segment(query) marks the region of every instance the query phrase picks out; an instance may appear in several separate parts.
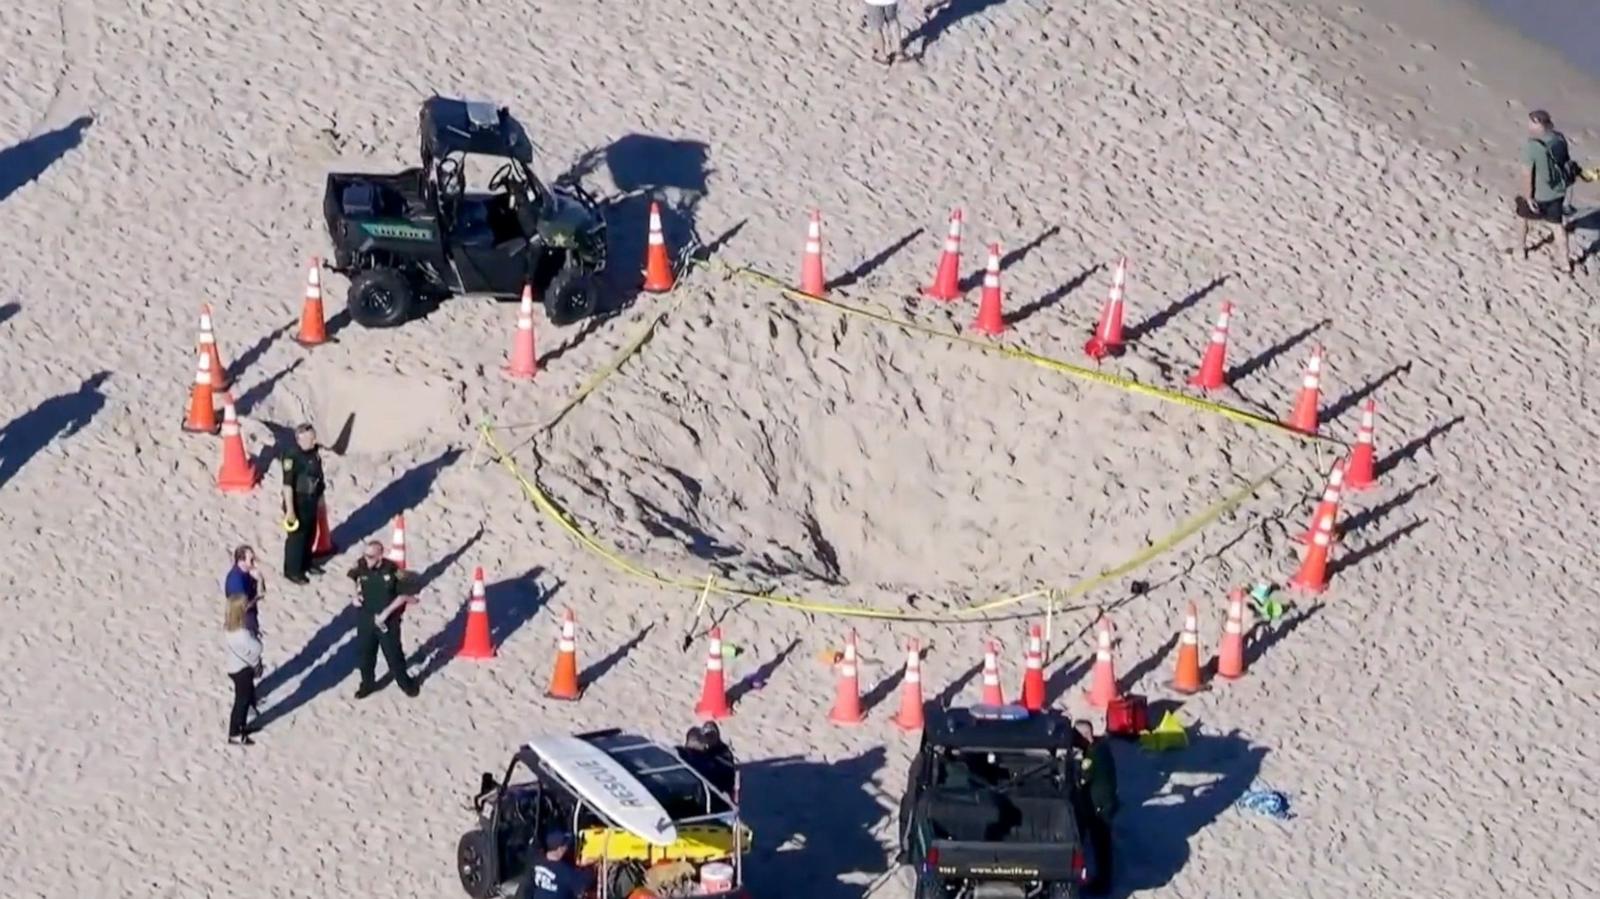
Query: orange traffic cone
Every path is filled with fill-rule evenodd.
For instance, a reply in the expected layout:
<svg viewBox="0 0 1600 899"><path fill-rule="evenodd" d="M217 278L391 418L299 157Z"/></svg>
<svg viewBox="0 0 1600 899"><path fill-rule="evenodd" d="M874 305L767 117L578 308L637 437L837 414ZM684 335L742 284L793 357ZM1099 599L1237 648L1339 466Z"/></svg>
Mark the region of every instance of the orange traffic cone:
<svg viewBox="0 0 1600 899"><path fill-rule="evenodd" d="M646 265L642 289L647 292L658 293L667 292L673 289L675 282L663 235L658 202L652 201L649 213L649 228Z"/></svg>
<svg viewBox="0 0 1600 899"><path fill-rule="evenodd" d="M1089 357L1098 361L1106 356L1119 356L1123 351L1123 333L1124 301L1127 261L1124 257L1119 259L1113 275L1113 283L1107 299L1103 306L1099 322L1093 335L1085 345L1085 352Z"/></svg>
<svg viewBox="0 0 1600 899"><path fill-rule="evenodd" d="M1224 301L1208 345L1198 370L1189 380L1189 385L1207 392L1221 389L1225 384L1225 368L1226 348L1233 303Z"/></svg>
<svg viewBox="0 0 1600 899"><path fill-rule="evenodd" d="M801 270L800 291L807 294L820 297L825 295L826 289L822 252L820 211L813 210L809 222Z"/></svg>
<svg viewBox="0 0 1600 899"><path fill-rule="evenodd" d="M1006 329L1002 311L1002 294L1000 282L1000 263L1001 245L997 242L990 245L978 312L973 326L976 331L992 337L1003 333Z"/></svg>
<svg viewBox="0 0 1600 899"><path fill-rule="evenodd" d="M723 648L720 628L715 627L710 631L706 668L701 697L694 710L695 714L702 718L716 720L731 716L733 712L729 705L725 687L723 664Z"/></svg>
<svg viewBox="0 0 1600 899"><path fill-rule="evenodd" d="M1087 700L1092 707L1103 708L1120 695L1117 685L1112 654L1112 639L1110 620L1102 616L1097 625L1097 645L1095 661L1091 675L1091 686L1087 692Z"/></svg>
<svg viewBox="0 0 1600 899"><path fill-rule="evenodd" d="M578 700L582 694L578 678L575 636L575 622L573 614L570 610L565 610L563 618L558 645L558 655L555 667L546 695L552 698L570 701Z"/></svg>
<svg viewBox="0 0 1600 899"><path fill-rule="evenodd" d="M312 554L313 558L322 558L336 554L337 550L332 540L326 502L322 500L319 504L317 516L316 530L313 543Z"/></svg>
<svg viewBox="0 0 1600 899"><path fill-rule="evenodd" d="M523 286L512 350L508 366L502 372L505 377L513 379L531 379L536 376L538 369L533 318L534 301L532 285Z"/></svg>
<svg viewBox="0 0 1600 899"><path fill-rule="evenodd" d="M1042 628L1036 624L1030 626L1028 646L1025 656L1025 669L1021 692L1021 704L1030 712L1041 711L1045 703L1045 684L1043 673Z"/></svg>
<svg viewBox="0 0 1600 899"><path fill-rule="evenodd" d="M1195 605L1192 601L1188 606L1182 631L1180 635L1177 659L1171 687L1176 693L1191 694L1201 691L1202 686L1199 657L1197 612Z"/></svg>
<svg viewBox="0 0 1600 899"><path fill-rule="evenodd" d="M1300 535L1299 542L1308 544L1312 542L1317 522L1326 515L1337 516L1340 507L1343 481L1345 474L1345 461L1335 460L1322 496L1306 531ZM1338 536L1336 532L1332 538L1337 542Z"/></svg>
<svg viewBox="0 0 1600 899"><path fill-rule="evenodd" d="M1369 399L1364 407L1354 449L1350 457L1345 474L1345 488L1354 491L1363 491L1376 486L1374 438L1376 407L1375 400Z"/></svg>
<svg viewBox="0 0 1600 899"><path fill-rule="evenodd" d="M1310 434L1317 434L1320 397L1320 378L1325 348L1318 346L1314 350L1305 368L1302 388L1290 415L1284 422L1288 427Z"/></svg>
<svg viewBox="0 0 1600 899"><path fill-rule="evenodd" d="M1236 679L1242 677L1244 673L1245 594L1244 590L1236 588L1229 594L1223 634L1218 653L1217 674L1223 678Z"/></svg>
<svg viewBox="0 0 1600 899"><path fill-rule="evenodd" d="M213 434L218 431L215 402L211 379L209 355L202 350L198 354L198 362L194 384L191 391L188 414L182 426L187 432Z"/></svg>
<svg viewBox="0 0 1600 899"><path fill-rule="evenodd" d="M993 640L986 643L983 661L981 702L986 705L1000 706L1005 704L1003 690L1000 681L997 647Z"/></svg>
<svg viewBox="0 0 1600 899"><path fill-rule="evenodd" d="M217 478L217 485L222 492L249 492L257 483L257 474L244 446L233 403L229 402L224 407L224 417L221 425L222 447L222 459Z"/></svg>
<svg viewBox="0 0 1600 899"><path fill-rule="evenodd" d="M962 213L960 209L956 209L951 212L948 233L932 284L922 290L923 295L931 299L948 302L960 299L962 292L959 285L960 273L960 237L962 221Z"/></svg>
<svg viewBox="0 0 1600 899"><path fill-rule="evenodd" d="M213 328L211 304L203 304L200 317L198 341L200 349L208 354L210 361L210 370L213 392L225 392L229 390L225 369L222 363Z"/></svg>
<svg viewBox="0 0 1600 899"><path fill-rule="evenodd" d="M863 717L860 699L856 635L853 629L849 634L838 667L838 675L835 705L827 717L832 723L846 725L862 723Z"/></svg>
<svg viewBox="0 0 1600 899"><path fill-rule="evenodd" d="M909 643L902 685L901 707L898 713L892 720L895 725L905 731L921 730L925 724L925 705L921 686L920 665L920 648L917 640L913 639Z"/></svg>
<svg viewBox="0 0 1600 899"><path fill-rule="evenodd" d="M1302 592L1316 594L1323 592L1327 587L1328 557L1334 528L1335 514L1326 514L1319 519L1309 548L1296 575L1290 581L1290 587Z"/></svg>
<svg viewBox="0 0 1600 899"><path fill-rule="evenodd" d="M468 602L466 626L462 643L458 651L458 657L481 660L494 658L495 652L492 641L486 594L484 570L478 566L474 571Z"/></svg>
<svg viewBox="0 0 1600 899"><path fill-rule="evenodd" d="M401 571L405 571L407 567L406 534L404 517L402 514L395 516L390 548L385 557L395 563Z"/></svg>
<svg viewBox="0 0 1600 899"><path fill-rule="evenodd" d="M300 328L295 340L303 346L311 347L326 343L328 339L320 279L321 262L319 257L313 257L309 265Z"/></svg>

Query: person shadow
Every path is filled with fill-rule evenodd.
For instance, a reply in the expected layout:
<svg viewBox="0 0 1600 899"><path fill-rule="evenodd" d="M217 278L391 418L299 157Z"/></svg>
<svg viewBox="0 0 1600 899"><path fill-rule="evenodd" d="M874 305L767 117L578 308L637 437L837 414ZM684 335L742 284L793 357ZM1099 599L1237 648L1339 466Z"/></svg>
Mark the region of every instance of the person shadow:
<svg viewBox="0 0 1600 899"><path fill-rule="evenodd" d="M489 614L491 644L498 650L558 594L565 583L557 579L547 587L541 583L546 569L542 566L535 566L519 576L485 584L484 592ZM468 595L464 592L457 612L448 622L414 650L407 659L419 686L443 669L456 655L465 634Z"/></svg>
<svg viewBox="0 0 1600 899"><path fill-rule="evenodd" d="M1237 730L1221 735L1202 734L1197 724L1189 728L1189 746L1169 753L1146 753L1134 743L1114 741L1113 752L1117 767L1120 810L1113 823L1115 844L1112 896L1123 897L1168 885L1189 861L1191 839L1217 819L1250 789L1260 772L1268 750L1253 743Z"/></svg>
<svg viewBox="0 0 1600 899"><path fill-rule="evenodd" d="M886 748L877 746L851 758L830 762L793 757L771 758L740 764L741 811L755 838L747 868L751 895L791 895L817 899L861 899L865 884L884 868L889 849L872 833L884 820L893 820L893 809L874 793L873 778L886 763ZM792 801L797 797L826 797L826 801ZM839 874L856 875L852 883L840 879Z"/></svg>
<svg viewBox="0 0 1600 899"><path fill-rule="evenodd" d="M84 132L95 122L92 115L82 115L65 126L33 137L0 151L0 202L39 177L53 164L81 144Z"/></svg>
<svg viewBox="0 0 1600 899"><path fill-rule="evenodd" d="M88 424L96 414L104 408L106 398L100 389L111 376L109 371L100 371L85 379L74 391L49 398L0 428L0 487L6 483L37 454L54 441L72 437Z"/></svg>

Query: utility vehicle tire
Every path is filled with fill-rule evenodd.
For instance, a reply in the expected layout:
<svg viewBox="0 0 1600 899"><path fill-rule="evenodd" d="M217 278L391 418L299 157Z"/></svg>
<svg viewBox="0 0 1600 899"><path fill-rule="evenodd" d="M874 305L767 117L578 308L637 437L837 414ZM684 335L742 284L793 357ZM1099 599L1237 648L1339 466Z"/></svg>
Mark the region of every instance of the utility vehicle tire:
<svg viewBox="0 0 1600 899"><path fill-rule="evenodd" d="M544 291L544 304L547 317L555 325L566 325L591 316L597 311L599 304L598 279L590 272L568 261L554 276Z"/></svg>
<svg viewBox="0 0 1600 899"><path fill-rule="evenodd" d="M457 853L457 869L463 889L471 899L488 899L499 894L499 881L492 837L482 831L469 831L459 839Z"/></svg>
<svg viewBox="0 0 1600 899"><path fill-rule="evenodd" d="M352 279L347 298L347 308L353 321L367 328L386 328L401 325L409 319L416 303L416 292L402 272L388 268L376 268L360 272Z"/></svg>

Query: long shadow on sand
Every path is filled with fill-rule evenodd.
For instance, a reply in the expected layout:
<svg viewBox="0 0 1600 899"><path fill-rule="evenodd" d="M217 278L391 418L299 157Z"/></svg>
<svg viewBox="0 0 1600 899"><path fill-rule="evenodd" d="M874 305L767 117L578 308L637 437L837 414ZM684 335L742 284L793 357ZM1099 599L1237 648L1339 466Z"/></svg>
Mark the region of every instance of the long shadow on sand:
<svg viewBox="0 0 1600 899"><path fill-rule="evenodd" d="M462 448L452 448L442 452L434 458L410 469L370 498L333 529L332 538L335 545L348 548L368 539L394 516L418 505L427 497L440 473L459 459L463 452Z"/></svg>
<svg viewBox="0 0 1600 899"><path fill-rule="evenodd" d="M865 884L886 867L886 847L872 832L893 815L879 798L871 780L886 764L886 749L877 746L860 755L836 761L816 761L792 757L758 760L741 765L741 793L746 821L758 837L748 868L752 895L805 897L809 899L860 899ZM853 875L850 883L840 881L840 875ZM816 801L792 801L803 796Z"/></svg>
<svg viewBox="0 0 1600 899"><path fill-rule="evenodd" d="M45 400L0 428L0 487L6 483L37 454L54 441L71 437L83 428L104 407L106 399L100 388L111 376L109 372L101 371L87 378L72 392L58 395Z"/></svg>
<svg viewBox="0 0 1600 899"><path fill-rule="evenodd" d="M13 302L0 305L0 325L20 312L21 308L20 304Z"/></svg>
<svg viewBox="0 0 1600 899"><path fill-rule="evenodd" d="M1197 304L1225 284L1230 275L1224 274L1177 300L1138 323L1128 328L1124 338L1129 342L1135 342L1159 330L1172 320Z"/></svg>
<svg viewBox="0 0 1600 899"><path fill-rule="evenodd" d="M94 121L92 116L84 115L63 127L25 140L0 152L0 202L16 191L39 177L53 164L82 143L83 133Z"/></svg>
<svg viewBox="0 0 1600 899"><path fill-rule="evenodd" d="M489 609L491 642L498 650L561 590L563 582L559 580L546 588L539 582L546 570L541 566L535 566L519 576L485 584L485 598ZM455 655L464 636L467 611L466 602L469 591L463 591L456 615L442 628L417 647L410 655L408 660L419 683L425 681L445 667Z"/></svg>
<svg viewBox="0 0 1600 899"><path fill-rule="evenodd" d="M946 32L966 19L1003 4L1006 0L944 0L944 2L930 6L927 17L904 37L901 45L902 51L920 60L929 47L943 37ZM913 45L917 49L912 53Z"/></svg>
<svg viewBox="0 0 1600 899"><path fill-rule="evenodd" d="M1114 822L1117 851L1113 896L1123 897L1139 891L1157 889L1169 883L1189 860L1191 839L1218 818L1248 790L1259 773L1268 749L1254 745L1237 731L1224 735L1205 735L1195 726L1190 728L1189 746L1180 752L1149 754L1128 743L1114 743L1121 810Z"/></svg>

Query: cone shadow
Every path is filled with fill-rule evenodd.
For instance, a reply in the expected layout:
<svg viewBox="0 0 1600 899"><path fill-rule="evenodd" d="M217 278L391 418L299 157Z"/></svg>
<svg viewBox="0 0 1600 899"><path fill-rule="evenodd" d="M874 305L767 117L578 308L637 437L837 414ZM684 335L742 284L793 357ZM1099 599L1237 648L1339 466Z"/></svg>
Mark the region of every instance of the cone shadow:
<svg viewBox="0 0 1600 899"><path fill-rule="evenodd" d="M1248 360L1229 369L1225 375L1225 381L1231 384L1248 377L1271 363L1279 357L1293 349L1317 332L1331 323L1331 319L1325 319L1289 336Z"/></svg>
<svg viewBox="0 0 1600 899"><path fill-rule="evenodd" d="M1259 622L1252 630L1252 638L1246 641L1244 656L1247 676L1249 670L1279 643L1296 631L1307 621L1321 612L1325 603L1317 602L1297 610L1275 628Z"/></svg>
<svg viewBox="0 0 1600 899"><path fill-rule="evenodd" d="M1320 419L1324 423L1333 421L1372 395L1383 385L1397 376L1411 372L1412 363L1408 362L1395 366L1380 376L1367 382L1360 387L1341 397L1321 412Z"/></svg>
<svg viewBox="0 0 1600 899"><path fill-rule="evenodd" d="M1171 303L1166 307L1138 323L1127 328L1124 335L1125 341L1131 343L1136 342L1160 329L1174 318L1196 305L1222 286L1230 276L1225 274L1216 278L1206 285Z"/></svg>
<svg viewBox="0 0 1600 899"><path fill-rule="evenodd" d="M597 682L624 660L636 648L644 641L655 625L655 621L646 624L640 631L627 641L599 660L592 666L584 667L580 674L579 681L580 692L587 691L590 686Z"/></svg>
<svg viewBox="0 0 1600 899"><path fill-rule="evenodd" d="M1004 315L1003 320L1007 326L1011 326L1022 322L1036 314L1057 305L1067 296L1081 287L1092 277L1105 267L1098 263L1087 268L1074 278L1038 299Z"/></svg>
<svg viewBox="0 0 1600 899"><path fill-rule="evenodd" d="M1435 425L1425 433L1375 462L1374 469L1375 476L1381 477L1402 463L1410 460L1423 450L1429 448L1434 440L1444 435L1466 419L1464 415L1458 415L1452 419Z"/></svg>
<svg viewBox="0 0 1600 899"><path fill-rule="evenodd" d="M794 638L779 653L747 675L727 690L727 698L731 707L748 694L762 688L798 647L800 643L799 638Z"/></svg>
<svg viewBox="0 0 1600 899"><path fill-rule="evenodd" d="M826 287L831 290L851 286L872 274L906 246L925 232L925 227L918 227L864 262L827 283Z"/></svg>

